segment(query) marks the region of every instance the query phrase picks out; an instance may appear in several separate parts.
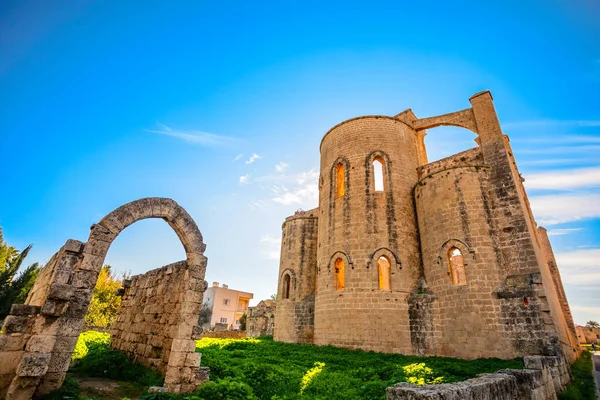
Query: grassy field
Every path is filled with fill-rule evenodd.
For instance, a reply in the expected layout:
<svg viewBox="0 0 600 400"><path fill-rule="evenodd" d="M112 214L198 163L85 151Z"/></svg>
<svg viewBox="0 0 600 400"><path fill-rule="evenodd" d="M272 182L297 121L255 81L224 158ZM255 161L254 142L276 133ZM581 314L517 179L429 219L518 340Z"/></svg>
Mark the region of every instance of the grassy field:
<svg viewBox="0 0 600 400"><path fill-rule="evenodd" d="M385 388L399 382L410 382L415 384L453 382L469 379L481 373L489 373L506 368L522 368L521 360L482 359L470 361L438 357L418 357L349 350L326 346L303 345L274 342L271 337L239 339L217 339L207 338L197 341L197 351L202 352L202 366L210 367L211 383L205 384L195 394L183 396L160 394L142 395L147 387L162 384L162 376L128 361L126 356L109 348L110 336L106 333L88 331L81 334L74 353L70 376L75 379L67 382L62 391L46 397L51 400L65 398L78 399L101 398L119 399L119 393L132 398L137 396L141 400L182 399L187 398L191 400L242 399L260 400L307 399L385 399ZM104 379L119 380L114 386L116 392L102 396L84 388L85 378L92 378L101 385Z"/></svg>

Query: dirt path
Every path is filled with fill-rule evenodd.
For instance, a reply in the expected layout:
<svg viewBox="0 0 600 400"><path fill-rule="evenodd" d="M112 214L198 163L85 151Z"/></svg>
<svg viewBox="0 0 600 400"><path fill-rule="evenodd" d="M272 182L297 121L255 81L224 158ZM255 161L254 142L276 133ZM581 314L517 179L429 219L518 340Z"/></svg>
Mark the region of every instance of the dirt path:
<svg viewBox="0 0 600 400"><path fill-rule="evenodd" d="M132 400L136 400L138 396L144 394L143 387L130 382L118 381L101 378L94 378L71 376L69 377L78 382L81 393L85 396L105 400L120 400L125 397L126 397Z"/></svg>

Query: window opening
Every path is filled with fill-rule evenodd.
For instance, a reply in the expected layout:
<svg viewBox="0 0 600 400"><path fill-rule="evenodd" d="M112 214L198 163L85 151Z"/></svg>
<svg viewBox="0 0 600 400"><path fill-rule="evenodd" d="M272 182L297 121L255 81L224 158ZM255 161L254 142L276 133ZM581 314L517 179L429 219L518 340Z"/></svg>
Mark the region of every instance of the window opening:
<svg viewBox="0 0 600 400"><path fill-rule="evenodd" d="M223 302L224 305L229 305L230 303L230 299L224 299Z"/></svg>
<svg viewBox="0 0 600 400"><path fill-rule="evenodd" d="M283 299L289 299L290 289L291 280L289 274L286 274L283 279Z"/></svg>
<svg viewBox="0 0 600 400"><path fill-rule="evenodd" d="M345 194L345 168L344 164L340 163L336 166L336 193L338 197L344 196Z"/></svg>
<svg viewBox="0 0 600 400"><path fill-rule="evenodd" d="M336 259L334 268L335 270L335 290L344 290L344 262L341 258L337 258L339 259Z"/></svg>
<svg viewBox="0 0 600 400"><path fill-rule="evenodd" d="M375 191L384 191L383 167L383 165L382 161L380 157L376 157L372 163L374 172L374 183Z"/></svg>
<svg viewBox="0 0 600 400"><path fill-rule="evenodd" d="M377 262L378 267L379 283L379 289L384 290L390 290L390 262L388 258L384 256L380 256Z"/></svg>
<svg viewBox="0 0 600 400"><path fill-rule="evenodd" d="M454 247L448 250L448 259L450 272L453 284L458 285L463 285L467 283L466 280L464 261L462 253L458 248Z"/></svg>
<svg viewBox="0 0 600 400"><path fill-rule="evenodd" d="M220 323L227 323L227 318L225 317L221 317L220 319Z"/></svg>

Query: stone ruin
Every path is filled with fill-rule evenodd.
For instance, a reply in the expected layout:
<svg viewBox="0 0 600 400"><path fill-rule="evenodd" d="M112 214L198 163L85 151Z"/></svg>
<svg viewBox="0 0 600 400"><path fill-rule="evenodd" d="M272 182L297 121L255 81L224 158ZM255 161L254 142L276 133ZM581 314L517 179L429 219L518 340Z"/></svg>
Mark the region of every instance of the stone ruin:
<svg viewBox="0 0 600 400"><path fill-rule="evenodd" d="M246 335L249 337L258 337L264 335L273 335L276 304L273 300L261 300L257 306L248 308L246 327Z"/></svg>
<svg viewBox="0 0 600 400"><path fill-rule="evenodd" d="M165 385L171 393L189 393L208 380L208 369L200 367L201 354L195 351L195 338L199 338L201 330L198 324L200 310L207 284L204 279L208 259L203 255L206 247L196 224L186 211L173 200L164 198L145 198L123 205L110 213L92 227L87 243L69 239L42 270L24 305L13 305L9 316L5 319L0 337L0 399L23 400L41 396L61 386L65 378L78 337L84 326L84 320L98 276L111 243L124 228L140 220L148 218L162 218L173 228L186 250L186 260L165 266L134 277L129 281L124 282L123 299L116 322L111 329L111 346L129 355L133 360L161 372L165 377Z"/></svg>

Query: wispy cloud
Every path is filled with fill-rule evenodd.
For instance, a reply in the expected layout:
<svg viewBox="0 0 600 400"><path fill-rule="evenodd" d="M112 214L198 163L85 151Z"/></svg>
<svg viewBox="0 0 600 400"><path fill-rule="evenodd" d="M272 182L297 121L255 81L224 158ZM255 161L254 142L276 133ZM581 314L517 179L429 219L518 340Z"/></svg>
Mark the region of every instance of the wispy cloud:
<svg viewBox="0 0 600 400"><path fill-rule="evenodd" d="M247 184L249 179L249 174L245 174L247 175L240 176L239 181L240 184Z"/></svg>
<svg viewBox="0 0 600 400"><path fill-rule="evenodd" d="M285 205L297 205L309 208L316 207L318 203L318 180L319 174L316 169L312 169L309 171L300 173L296 176L295 181L288 185L289 187L277 185L272 186L272 192L276 195L272 199L274 202Z"/></svg>
<svg viewBox="0 0 600 400"><path fill-rule="evenodd" d="M239 160L243 157L243 154L240 154L236 156L233 160L235 162Z"/></svg>
<svg viewBox="0 0 600 400"><path fill-rule="evenodd" d="M580 231L584 228L564 228L562 229L552 229L547 231L548 235L551 236L557 236L566 235L570 234L574 232Z"/></svg>
<svg viewBox="0 0 600 400"><path fill-rule="evenodd" d="M236 139L232 137L194 130L182 130L174 129L168 126L158 123L160 129L152 129L146 130L147 132L170 136L191 143L208 146L222 145L234 142Z"/></svg>
<svg viewBox="0 0 600 400"><path fill-rule="evenodd" d="M289 167L289 164L285 163L283 161L276 165L275 164L275 168L277 172L282 173Z"/></svg>
<svg viewBox="0 0 600 400"><path fill-rule="evenodd" d="M244 163L246 164L250 164L257 160L262 158L261 156L255 153Z"/></svg>
<svg viewBox="0 0 600 400"><path fill-rule="evenodd" d="M552 225L592 218L600 218L600 194L592 193L585 193L577 194L568 193L564 194L534 196L530 197L530 201L533 213L537 220L543 225Z"/></svg>
<svg viewBox="0 0 600 400"><path fill-rule="evenodd" d="M560 252L555 254L561 273L562 280L566 284L581 286L600 285L600 249L595 248L593 249L583 249L566 252Z"/></svg>
<svg viewBox="0 0 600 400"><path fill-rule="evenodd" d="M506 129L515 128L544 127L595 127L600 126L600 120L565 120L543 119L538 120L522 121L503 123L503 127Z"/></svg>
<svg viewBox="0 0 600 400"><path fill-rule="evenodd" d="M529 189L552 189L565 190L585 187L600 186L600 166L595 167L572 169L566 170L546 171L525 176L525 181L524 185Z"/></svg>
<svg viewBox="0 0 600 400"><path fill-rule="evenodd" d="M261 253L264 259L268 259L275 260L280 258L281 237L276 236L272 234L265 234L260 237Z"/></svg>

